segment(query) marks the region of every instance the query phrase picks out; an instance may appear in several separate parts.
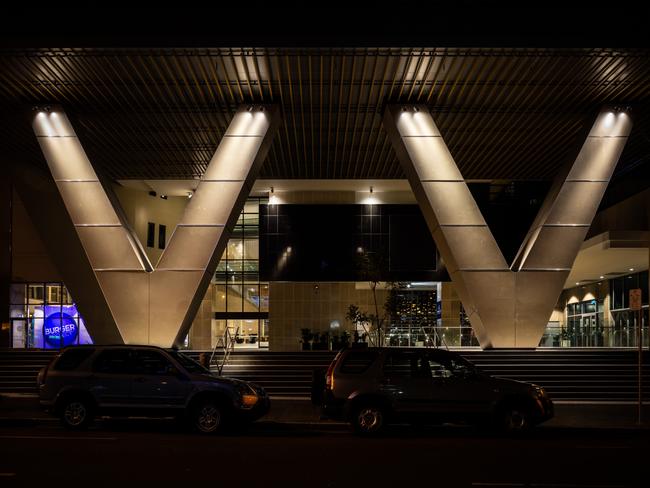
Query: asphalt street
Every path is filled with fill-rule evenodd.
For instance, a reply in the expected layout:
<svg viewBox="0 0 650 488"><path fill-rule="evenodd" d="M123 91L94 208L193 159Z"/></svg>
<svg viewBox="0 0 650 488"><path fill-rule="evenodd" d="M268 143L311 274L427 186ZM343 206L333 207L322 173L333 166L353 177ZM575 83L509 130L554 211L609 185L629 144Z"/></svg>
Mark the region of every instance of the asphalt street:
<svg viewBox="0 0 650 488"><path fill-rule="evenodd" d="M173 422L157 420L105 420L96 423L90 430L80 433L66 431L55 421L0 426L0 486L148 486L301 486L309 487L382 486L489 487L605 488L650 486L650 431L630 428L599 429L543 426L522 437L504 437L466 427L392 427L383 437L368 439L356 437L345 426L307 423L258 422L243 432L207 437L188 433Z"/></svg>

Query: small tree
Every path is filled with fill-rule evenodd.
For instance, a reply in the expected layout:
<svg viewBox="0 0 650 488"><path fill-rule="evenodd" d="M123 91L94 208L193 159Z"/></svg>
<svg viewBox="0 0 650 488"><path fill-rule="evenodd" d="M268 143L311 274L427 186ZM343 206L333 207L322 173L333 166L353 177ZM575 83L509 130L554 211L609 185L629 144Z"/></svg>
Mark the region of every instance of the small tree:
<svg viewBox="0 0 650 488"><path fill-rule="evenodd" d="M364 281L368 281L372 292L374 313L370 313L360 310L359 306L351 304L345 317L357 326L361 326L368 337L371 345L381 346L385 345L386 332L391 319L396 313L397 307L392 291L404 285L398 282L387 282L388 296L382 308L382 315L380 315L380 308L377 293L377 288L381 281L386 262L382 253L361 251L357 254L356 265L359 278Z"/></svg>
<svg viewBox="0 0 650 488"><path fill-rule="evenodd" d="M355 326L355 332L360 325L363 329L365 334L369 339L370 344L375 346L371 332L373 325L376 321L376 317L361 310L357 305L351 304L348 308L346 315L346 319L350 320Z"/></svg>

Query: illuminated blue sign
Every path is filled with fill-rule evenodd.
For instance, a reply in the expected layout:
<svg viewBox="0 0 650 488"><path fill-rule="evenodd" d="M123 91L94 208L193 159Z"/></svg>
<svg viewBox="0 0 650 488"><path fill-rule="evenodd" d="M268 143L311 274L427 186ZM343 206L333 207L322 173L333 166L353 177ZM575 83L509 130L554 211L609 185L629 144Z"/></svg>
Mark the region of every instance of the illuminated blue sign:
<svg viewBox="0 0 650 488"><path fill-rule="evenodd" d="M76 311L74 306L70 307L49 307L44 307L45 316L43 326L43 334L46 344L52 347L64 347L73 344L76 340L79 331L77 323L74 317Z"/></svg>

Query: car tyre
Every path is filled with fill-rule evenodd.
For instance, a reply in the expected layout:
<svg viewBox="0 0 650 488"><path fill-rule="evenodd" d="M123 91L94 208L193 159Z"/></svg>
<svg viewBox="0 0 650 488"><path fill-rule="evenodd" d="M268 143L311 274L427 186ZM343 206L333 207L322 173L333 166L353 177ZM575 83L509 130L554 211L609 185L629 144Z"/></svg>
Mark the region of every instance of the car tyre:
<svg viewBox="0 0 650 488"><path fill-rule="evenodd" d="M371 436L379 434L384 429L386 422L386 414L385 409L378 405L372 404L365 404L354 409L351 421L352 427L357 434L365 436Z"/></svg>
<svg viewBox="0 0 650 488"><path fill-rule="evenodd" d="M502 432L517 434L523 433L529 431L532 426L531 421L531 416L528 408L522 405L514 403L506 405L501 409L498 419L499 427Z"/></svg>
<svg viewBox="0 0 650 488"><path fill-rule="evenodd" d="M63 401L60 407L60 415L61 421L65 428L78 431L87 429L94 419L94 414L91 402L86 399L78 397L71 397L63 400Z"/></svg>
<svg viewBox="0 0 650 488"><path fill-rule="evenodd" d="M198 402L193 410L191 418L192 427L198 432L206 435L215 434L223 430L224 422L225 419L224 410L218 402L211 400Z"/></svg>

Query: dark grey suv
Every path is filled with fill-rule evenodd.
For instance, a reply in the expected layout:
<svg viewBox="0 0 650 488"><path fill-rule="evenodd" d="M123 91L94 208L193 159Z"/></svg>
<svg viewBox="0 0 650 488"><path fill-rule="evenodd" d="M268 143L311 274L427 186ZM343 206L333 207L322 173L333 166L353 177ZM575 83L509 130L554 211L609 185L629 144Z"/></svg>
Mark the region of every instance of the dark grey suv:
<svg viewBox="0 0 650 488"><path fill-rule="evenodd" d="M215 376L197 362L180 352L149 346L77 346L64 349L47 367L40 371L38 378L40 404L50 412L60 417L65 426L72 429L85 429L96 416L174 416L188 422L201 433L214 433L229 425L256 420L268 412L270 405L268 394L260 387L248 382Z"/></svg>
<svg viewBox="0 0 650 488"><path fill-rule="evenodd" d="M523 430L553 417L553 404L542 387L517 381L492 377L479 371L458 353L437 349L374 348L357 349L342 350L333 361L326 373L324 391L317 386L313 388L315 403L321 403L325 417L349 421L357 432L364 434L378 433L387 423L398 421L433 423L452 422L495 425L506 430Z"/></svg>

